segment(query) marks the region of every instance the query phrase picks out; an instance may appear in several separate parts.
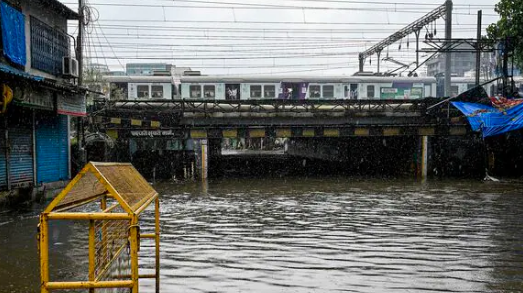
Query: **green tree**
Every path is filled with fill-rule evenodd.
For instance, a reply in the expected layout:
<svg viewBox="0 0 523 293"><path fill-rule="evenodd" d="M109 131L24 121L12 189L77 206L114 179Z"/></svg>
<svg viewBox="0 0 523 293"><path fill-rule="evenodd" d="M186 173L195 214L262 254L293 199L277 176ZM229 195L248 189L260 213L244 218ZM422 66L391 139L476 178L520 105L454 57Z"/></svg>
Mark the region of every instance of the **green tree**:
<svg viewBox="0 0 523 293"><path fill-rule="evenodd" d="M518 67L523 68L523 0L502 0L495 6L495 10L500 16L500 20L496 23L490 25L487 29L488 38L493 41L509 38L511 39L511 45L514 46L514 62Z"/></svg>

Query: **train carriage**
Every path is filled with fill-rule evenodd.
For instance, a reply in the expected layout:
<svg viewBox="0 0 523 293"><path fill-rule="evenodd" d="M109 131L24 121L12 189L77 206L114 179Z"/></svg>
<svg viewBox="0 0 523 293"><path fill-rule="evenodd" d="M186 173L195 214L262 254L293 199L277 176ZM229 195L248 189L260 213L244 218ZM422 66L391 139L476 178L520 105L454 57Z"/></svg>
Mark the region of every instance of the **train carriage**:
<svg viewBox="0 0 523 293"><path fill-rule="evenodd" d="M180 80L181 85L180 98L187 99L245 100L254 99L292 99L296 100L307 99L416 99L436 96L436 78L405 77L380 77L372 76L368 77L348 76L319 77L309 76L304 77L286 76L272 76L268 77L250 76L233 77L229 76L183 76Z"/></svg>
<svg viewBox="0 0 523 293"><path fill-rule="evenodd" d="M175 80L170 76L104 76L104 80L109 83L109 99L114 100L163 100L167 99L170 100L178 97L179 95Z"/></svg>
<svg viewBox="0 0 523 293"><path fill-rule="evenodd" d="M452 96L456 96L463 92L464 92L475 87L475 78L471 77L452 77L451 82L451 87L450 91ZM494 96L502 93L501 79L494 82L483 85L483 87L489 96ZM523 92L523 77L514 77L514 91ZM437 92L438 96L444 96L444 90L443 79L439 79ZM480 82L482 84L486 82L483 78Z"/></svg>
<svg viewBox="0 0 523 293"><path fill-rule="evenodd" d="M292 99L296 100L309 99L319 100L340 99L417 99L429 97L444 97L442 80L430 77L395 77L373 76L268 76L225 76L215 75L208 76L104 76L105 81L110 84L108 98L112 100L169 100L173 99L202 100L240 100L263 99ZM475 78L463 77L452 77L451 95L455 96L475 86ZM490 96L499 94L500 90L497 81L483 86ZM514 77L515 91L523 92L523 77Z"/></svg>

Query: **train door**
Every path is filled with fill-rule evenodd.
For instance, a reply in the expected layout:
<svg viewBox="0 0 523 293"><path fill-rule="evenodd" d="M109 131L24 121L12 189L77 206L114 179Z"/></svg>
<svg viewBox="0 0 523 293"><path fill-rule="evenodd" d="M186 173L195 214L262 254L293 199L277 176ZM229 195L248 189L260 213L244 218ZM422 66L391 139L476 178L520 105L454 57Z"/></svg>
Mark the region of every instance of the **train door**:
<svg viewBox="0 0 523 293"><path fill-rule="evenodd" d="M226 84L225 87L225 100L240 100L241 92L240 88L240 84Z"/></svg>
<svg viewBox="0 0 523 293"><path fill-rule="evenodd" d="M282 83L281 88L281 92L279 96L280 99L291 99L293 100L304 99L307 89L307 83Z"/></svg>
<svg viewBox="0 0 523 293"><path fill-rule="evenodd" d="M350 84L349 87L349 91L350 89L349 95L350 99L358 99L358 84Z"/></svg>

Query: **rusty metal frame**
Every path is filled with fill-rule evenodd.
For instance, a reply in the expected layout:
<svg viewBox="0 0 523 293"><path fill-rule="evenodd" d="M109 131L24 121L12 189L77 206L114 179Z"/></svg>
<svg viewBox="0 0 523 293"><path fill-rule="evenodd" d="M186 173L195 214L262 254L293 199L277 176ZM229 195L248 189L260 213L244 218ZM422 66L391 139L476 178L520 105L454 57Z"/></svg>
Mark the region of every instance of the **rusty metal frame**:
<svg viewBox="0 0 523 293"><path fill-rule="evenodd" d="M104 112L141 113L170 114L181 114L190 112L195 113L202 113L209 114L219 112L280 112L284 111L291 112L324 112L323 108L327 106L333 106L328 111L342 109L346 111L354 110L358 111L381 110L383 111L388 110L396 111L409 106L416 108L426 108L429 103L426 99L410 99L402 100L380 99L367 99L357 100L343 99L315 100L311 99L299 100L266 99L258 100L202 100L181 99L177 100L151 101L136 100L114 101L102 101L96 100L92 116L98 116Z"/></svg>

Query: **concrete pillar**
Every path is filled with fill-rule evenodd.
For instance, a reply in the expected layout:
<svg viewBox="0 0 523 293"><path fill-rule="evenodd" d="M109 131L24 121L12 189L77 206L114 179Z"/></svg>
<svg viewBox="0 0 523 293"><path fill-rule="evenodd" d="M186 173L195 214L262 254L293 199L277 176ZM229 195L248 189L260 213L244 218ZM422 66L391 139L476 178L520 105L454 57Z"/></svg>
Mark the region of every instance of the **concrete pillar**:
<svg viewBox="0 0 523 293"><path fill-rule="evenodd" d="M427 179L428 172L429 156L429 137L427 136L421 136L420 141L421 139L420 150L420 161L419 159L420 169L419 167L421 179L423 180Z"/></svg>
<svg viewBox="0 0 523 293"><path fill-rule="evenodd" d="M209 164L208 155L208 139L196 139L194 141L195 167L197 173L197 177L203 180L208 179L208 162Z"/></svg>

